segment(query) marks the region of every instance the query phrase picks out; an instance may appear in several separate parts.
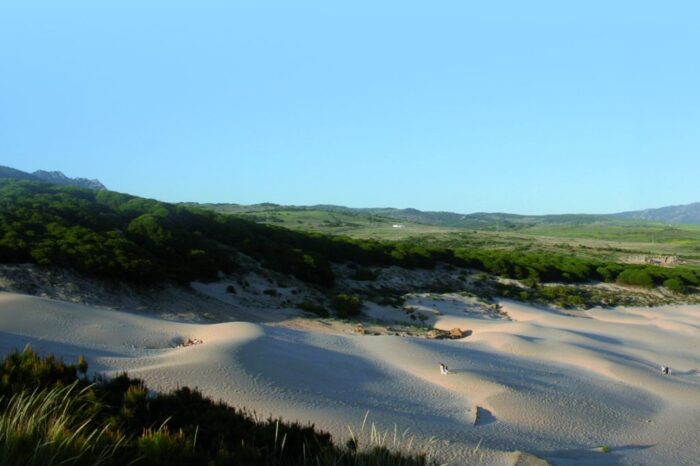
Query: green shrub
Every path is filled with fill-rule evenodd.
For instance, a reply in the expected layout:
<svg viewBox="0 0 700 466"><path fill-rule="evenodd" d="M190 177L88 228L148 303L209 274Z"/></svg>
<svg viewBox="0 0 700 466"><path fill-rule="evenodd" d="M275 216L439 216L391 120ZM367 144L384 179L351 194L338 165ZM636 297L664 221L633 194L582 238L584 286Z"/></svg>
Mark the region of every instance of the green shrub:
<svg viewBox="0 0 700 466"><path fill-rule="evenodd" d="M681 279L675 278L671 278L663 281L663 286L673 292L682 294L686 292L686 288Z"/></svg>
<svg viewBox="0 0 700 466"><path fill-rule="evenodd" d="M339 317L344 318L354 317L360 315L363 305L361 298L356 295L338 294L331 299L331 306L336 312Z"/></svg>
<svg viewBox="0 0 700 466"><path fill-rule="evenodd" d="M138 420L147 415L148 403L148 391L144 385L129 385L124 394L122 400L122 406L119 413L121 418L127 422L138 423Z"/></svg>
<svg viewBox="0 0 700 466"><path fill-rule="evenodd" d="M176 433L171 433L165 426L161 426L158 430L149 429L145 429L141 435L137 440L137 446L139 454L147 464L154 466L186 465L191 464L197 459L193 454L194 449L190 438L181 430Z"/></svg>
<svg viewBox="0 0 700 466"><path fill-rule="evenodd" d="M498 283L495 288L496 293L501 296L527 302L532 302L549 305L554 305L562 308L573 309L588 308L596 306L607 306L616 304L607 294L586 288L579 287L574 285L542 285L526 289L513 285L499 284Z"/></svg>
<svg viewBox="0 0 700 466"><path fill-rule="evenodd" d="M84 377L87 373L88 369L88 364L86 359L83 355L79 355L78 359L77 368L78 372L82 374Z"/></svg>
<svg viewBox="0 0 700 466"><path fill-rule="evenodd" d="M0 371L0 396L9 397L25 388L33 389L39 387L43 388L62 387L69 385L78 380L78 372L76 366L71 364L65 364L50 354L43 358L41 358L28 346L23 352L14 352L4 358Z"/></svg>
<svg viewBox="0 0 700 466"><path fill-rule="evenodd" d="M648 288L654 288L654 281L651 275L644 269L626 269L619 274L616 281L620 284L638 286Z"/></svg>
<svg viewBox="0 0 700 466"><path fill-rule="evenodd" d="M307 300L297 304L298 308L307 312L315 314L320 317L329 317L329 313L327 309L323 306L312 302Z"/></svg>
<svg viewBox="0 0 700 466"><path fill-rule="evenodd" d="M388 291L383 293L379 295L375 295L371 297L371 301L383 306L390 306L398 308L402 306L405 302L405 298L402 294L395 292Z"/></svg>

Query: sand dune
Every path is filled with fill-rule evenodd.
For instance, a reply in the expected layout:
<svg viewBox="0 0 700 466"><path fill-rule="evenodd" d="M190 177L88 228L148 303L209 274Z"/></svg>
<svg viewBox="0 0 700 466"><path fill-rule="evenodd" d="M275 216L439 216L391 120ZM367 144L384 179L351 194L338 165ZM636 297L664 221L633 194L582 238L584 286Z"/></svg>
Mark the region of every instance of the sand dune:
<svg viewBox="0 0 700 466"><path fill-rule="evenodd" d="M699 464L700 440L697 430L700 414L700 307L687 306L635 309L597 309L575 316L504 301L503 308L512 320L484 318L458 299L421 298L421 306L432 309L434 325L445 330L454 327L473 330L473 336L456 341L314 332L261 323L188 324L3 292L0 296L0 350L4 353L31 343L37 350L71 358L85 353L94 370L111 373L125 370L146 380L152 388L165 390L184 385L198 386L205 394L256 410L260 414L313 422L342 439L347 436L348 426L357 427L369 409L371 419L382 429L409 429L420 445L452 464L513 464L516 450L526 450L558 464ZM176 347L189 337L204 340L202 345ZM444 362L453 370L449 376L440 376L437 363ZM674 374L662 377L659 368L662 363L670 366ZM612 453L600 453L599 445L611 445Z"/></svg>

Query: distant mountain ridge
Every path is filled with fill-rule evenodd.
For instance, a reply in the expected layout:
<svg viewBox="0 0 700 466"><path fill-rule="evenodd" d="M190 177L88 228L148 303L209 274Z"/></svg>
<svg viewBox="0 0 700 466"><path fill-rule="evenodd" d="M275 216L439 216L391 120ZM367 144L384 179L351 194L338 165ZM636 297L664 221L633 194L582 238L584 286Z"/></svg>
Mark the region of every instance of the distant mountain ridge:
<svg viewBox="0 0 700 466"><path fill-rule="evenodd" d="M626 219L641 220L677 224L692 224L696 225L700 224L700 202L696 202L690 204L670 206L660 208L626 212L616 214L616 217Z"/></svg>
<svg viewBox="0 0 700 466"><path fill-rule="evenodd" d="M74 186L96 190L107 190L106 186L96 179L79 178L71 178L59 171L52 171L38 170L32 173L26 172L9 167L4 166L0 166L0 178L5 178L22 179L36 181L41 181L59 185Z"/></svg>

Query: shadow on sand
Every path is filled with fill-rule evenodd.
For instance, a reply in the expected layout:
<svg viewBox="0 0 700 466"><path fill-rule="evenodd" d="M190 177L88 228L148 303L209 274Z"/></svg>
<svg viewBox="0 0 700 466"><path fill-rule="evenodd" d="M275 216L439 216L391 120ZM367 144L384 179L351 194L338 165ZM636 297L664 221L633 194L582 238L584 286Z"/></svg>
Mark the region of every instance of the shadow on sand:
<svg viewBox="0 0 700 466"><path fill-rule="evenodd" d="M537 452L541 457L545 458L553 464L585 464L611 466L626 464L628 462L623 462L624 453L631 451L645 450L653 447L655 445L627 445L621 446L611 447L609 452L603 452L600 448L588 449L575 449L544 452L546 451Z"/></svg>
<svg viewBox="0 0 700 466"><path fill-rule="evenodd" d="M478 427L495 423L497 419L492 413L492 412L485 408L478 406L476 408L476 416L474 425Z"/></svg>

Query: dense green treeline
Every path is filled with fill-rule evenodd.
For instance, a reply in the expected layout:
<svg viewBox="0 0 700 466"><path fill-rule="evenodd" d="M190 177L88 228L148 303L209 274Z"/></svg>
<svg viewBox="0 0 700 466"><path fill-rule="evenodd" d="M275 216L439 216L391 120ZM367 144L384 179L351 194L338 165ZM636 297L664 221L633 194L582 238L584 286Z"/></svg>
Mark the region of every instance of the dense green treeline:
<svg viewBox="0 0 700 466"><path fill-rule="evenodd" d="M168 278L185 280L215 276L217 271L230 272L236 267L232 253L239 250L264 261L271 268L297 275L302 279L323 284L332 283L332 273L323 257L295 246L298 241L292 236L286 238L284 233L249 222L204 211L107 191L93 191L36 183L3 180L0 185L0 260L4 262L34 262L41 265L62 265L86 272L132 280L157 280Z"/></svg>
<svg viewBox="0 0 700 466"><path fill-rule="evenodd" d="M649 287L664 285L678 292L700 284L700 272L689 268L668 268L613 263L545 252L526 252L457 247L425 242L419 238L390 242L300 232L278 227L259 224L234 216L107 191L97 191L19 180L0 180L0 262L32 262L42 265L60 265L88 273L134 281L156 281L165 279L188 280L215 277L218 271L230 272L236 269L236 252L242 252L258 260L271 269L291 274L307 282L329 287L335 282L331 262L352 262L365 266L398 266L410 268L431 268L440 263L480 270L499 276L535 282L574 282L602 281Z"/></svg>
<svg viewBox="0 0 700 466"><path fill-rule="evenodd" d="M332 285L334 278L329 262L353 261L364 264L381 265L395 264L410 267L432 267L438 258L421 247L409 244L393 244L295 232L287 229L262 225L243 219L180 205L175 205L108 191L95 191L26 181L0 180L0 262L32 262L42 265L58 265L71 267L80 271L132 280L158 280L166 278L186 280L216 276L217 271L229 272L235 269L234 251L240 251L262 261L269 268L294 275L305 281L326 286Z"/></svg>
<svg viewBox="0 0 700 466"><path fill-rule="evenodd" d="M695 287L700 285L700 270L695 268L681 267L668 268L657 266L622 264L548 253L527 253L515 251L494 251L457 249L454 254L465 266L488 272L502 277L523 280L530 283L549 282L578 283L592 281L599 281L652 288L663 285L677 292L686 292L689 286Z"/></svg>
<svg viewBox="0 0 700 466"><path fill-rule="evenodd" d="M200 392L184 387L170 393L152 393L140 380L131 378L124 374L109 380L99 378L90 382L86 376L87 364L82 357L77 365L67 364L51 356L42 358L29 349L6 356L0 365L0 465L121 465L128 464L150 466L206 465L299 466L330 464L341 466L424 466L428 464L424 456L392 452L383 445L351 445L343 448L335 444L329 434L308 426L272 419L259 419L251 413L204 397Z"/></svg>
<svg viewBox="0 0 700 466"><path fill-rule="evenodd" d="M200 252L220 248L194 229L187 231L197 223L197 217L156 202L106 191L94 191L36 183L3 180L0 185L0 259L5 262L29 261L44 265L59 265L72 267L82 271L131 279L158 279L169 275L180 277L184 270L193 275L210 275L218 269L230 269L231 265L221 258L226 255L205 254Z"/></svg>

